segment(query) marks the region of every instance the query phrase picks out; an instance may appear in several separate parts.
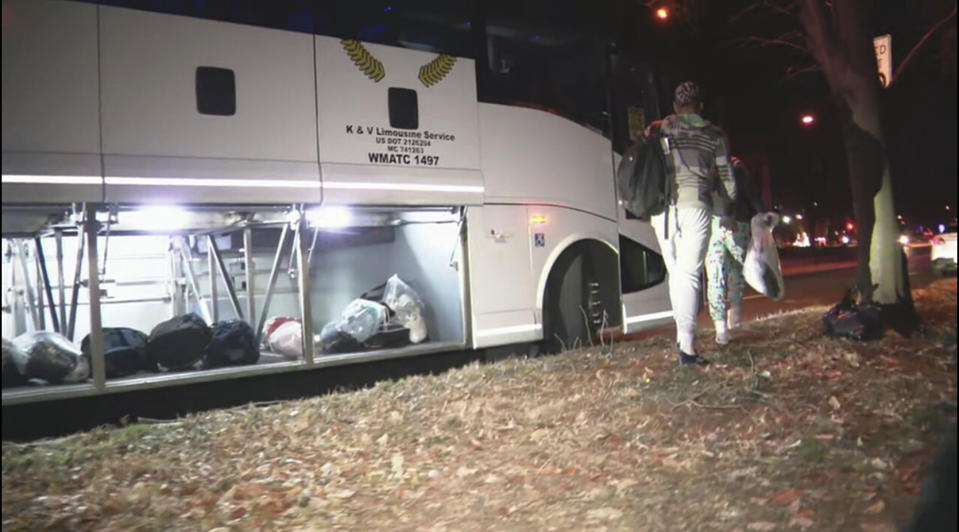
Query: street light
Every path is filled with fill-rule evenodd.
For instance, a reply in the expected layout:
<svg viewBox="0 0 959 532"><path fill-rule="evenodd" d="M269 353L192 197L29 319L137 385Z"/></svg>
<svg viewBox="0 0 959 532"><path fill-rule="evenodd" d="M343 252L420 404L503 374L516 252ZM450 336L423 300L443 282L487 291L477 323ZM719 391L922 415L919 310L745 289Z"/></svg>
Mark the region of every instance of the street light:
<svg viewBox="0 0 959 532"><path fill-rule="evenodd" d="M815 118L813 115L809 114L804 114L801 118L801 123L805 126L810 126L815 122Z"/></svg>
<svg viewBox="0 0 959 532"><path fill-rule="evenodd" d="M669 10L665 7L660 7L656 9L655 14L659 20L664 21L669 18Z"/></svg>

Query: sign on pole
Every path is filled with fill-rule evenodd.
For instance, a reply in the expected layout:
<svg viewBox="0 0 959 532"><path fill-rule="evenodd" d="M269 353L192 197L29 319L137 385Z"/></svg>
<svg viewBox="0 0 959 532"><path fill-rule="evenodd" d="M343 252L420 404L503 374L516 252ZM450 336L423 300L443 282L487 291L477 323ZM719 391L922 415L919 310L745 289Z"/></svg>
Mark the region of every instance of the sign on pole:
<svg viewBox="0 0 959 532"><path fill-rule="evenodd" d="M878 65L878 71L880 80L883 87L887 87L891 83L893 74L892 67L891 38L891 34L885 34L874 38L874 47Z"/></svg>

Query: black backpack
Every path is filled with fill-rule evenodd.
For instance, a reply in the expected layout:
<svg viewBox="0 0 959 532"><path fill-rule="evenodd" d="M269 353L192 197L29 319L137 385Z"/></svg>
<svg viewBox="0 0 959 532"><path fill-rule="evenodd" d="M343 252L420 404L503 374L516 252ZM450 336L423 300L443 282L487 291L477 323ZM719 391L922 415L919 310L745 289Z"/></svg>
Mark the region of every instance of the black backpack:
<svg viewBox="0 0 959 532"><path fill-rule="evenodd" d="M147 335L135 329L123 327L103 328L105 372L107 378L121 377L137 373L142 370L156 371L156 362L150 359L147 353ZM91 356L90 337L89 333L81 342L81 350L88 360Z"/></svg>
<svg viewBox="0 0 959 532"><path fill-rule="evenodd" d="M626 150L616 173L616 181L620 199L624 202L625 209L635 216L641 218L647 218L665 212L667 204L671 201L672 189L667 160L662 144L663 139L661 129L654 126L649 137L640 139Z"/></svg>
<svg viewBox="0 0 959 532"><path fill-rule="evenodd" d="M192 368L204 355L212 335L211 330L200 316L191 313L172 318L157 325L150 333L147 345L147 351L150 357L166 370L180 370Z"/></svg>
<svg viewBox="0 0 959 532"><path fill-rule="evenodd" d="M253 329L249 324L241 320L228 320L214 323L212 327L212 338L207 348L203 364L203 368L211 368L225 366L254 364L259 360L260 352Z"/></svg>

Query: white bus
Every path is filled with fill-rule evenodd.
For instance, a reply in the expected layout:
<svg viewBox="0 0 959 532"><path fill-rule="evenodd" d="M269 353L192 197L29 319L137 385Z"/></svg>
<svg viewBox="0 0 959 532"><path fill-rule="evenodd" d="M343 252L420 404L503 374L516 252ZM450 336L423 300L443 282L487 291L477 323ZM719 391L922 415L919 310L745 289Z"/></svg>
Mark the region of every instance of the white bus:
<svg viewBox="0 0 959 532"><path fill-rule="evenodd" d="M552 349L586 344L602 332L632 332L665 324L671 317L662 258L648 222L627 218L617 201L613 172L629 132L660 113L650 70L611 56L602 38L458 10L458 3L419 2L301 11L271 3L3 0L2 95L3 338L9 339L33 330L57 331L78 344L89 335L92 378L81 383L3 388L4 427L8 409L22 404L275 374L321 371L331 366L466 349L507 349L517 344L540 344ZM302 356L293 361L264 350L257 365L107 377L104 367L102 327L129 327L149 333L157 323L190 311L209 322L241 318L261 330L268 316L290 316L302 320ZM314 336L352 300L396 273L426 301L427 341L406 346L324 354ZM181 9L179 14L135 7L158 5ZM272 13L232 12L258 4Z"/></svg>

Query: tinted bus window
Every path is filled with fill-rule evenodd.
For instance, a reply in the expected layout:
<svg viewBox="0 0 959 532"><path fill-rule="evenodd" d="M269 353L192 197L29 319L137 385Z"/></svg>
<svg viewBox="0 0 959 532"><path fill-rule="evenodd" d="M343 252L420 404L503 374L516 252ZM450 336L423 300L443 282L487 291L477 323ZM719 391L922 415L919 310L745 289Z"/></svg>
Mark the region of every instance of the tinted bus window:
<svg viewBox="0 0 959 532"><path fill-rule="evenodd" d="M490 17L485 22L486 32L484 62L477 64L479 100L484 101L537 108L564 116L601 133L606 133L605 41L595 36L559 29L554 26Z"/></svg>
<svg viewBox="0 0 959 532"><path fill-rule="evenodd" d="M321 2L302 0L77 0L91 3L199 18L352 39L473 58L470 17L472 3L467 0L358 1L340 0Z"/></svg>

